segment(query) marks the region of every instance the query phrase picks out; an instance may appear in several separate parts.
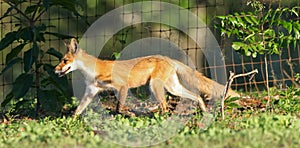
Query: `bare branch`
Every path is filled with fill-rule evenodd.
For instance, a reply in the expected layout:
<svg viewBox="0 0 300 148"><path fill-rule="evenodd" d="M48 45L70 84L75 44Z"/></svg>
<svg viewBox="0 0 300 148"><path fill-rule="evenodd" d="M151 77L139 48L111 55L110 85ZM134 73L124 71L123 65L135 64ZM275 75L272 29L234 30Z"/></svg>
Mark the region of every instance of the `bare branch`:
<svg viewBox="0 0 300 148"><path fill-rule="evenodd" d="M251 75L250 80L254 78L253 77L257 72L258 74L258 70L256 69L252 71L247 73L242 74L238 74L236 75L231 71L230 70L230 75L228 80L225 86L225 87L222 98L221 103L221 107L222 117L223 121L225 117L224 116L224 102L226 98L225 98L228 92L229 88L230 88L232 83L235 78L244 76Z"/></svg>

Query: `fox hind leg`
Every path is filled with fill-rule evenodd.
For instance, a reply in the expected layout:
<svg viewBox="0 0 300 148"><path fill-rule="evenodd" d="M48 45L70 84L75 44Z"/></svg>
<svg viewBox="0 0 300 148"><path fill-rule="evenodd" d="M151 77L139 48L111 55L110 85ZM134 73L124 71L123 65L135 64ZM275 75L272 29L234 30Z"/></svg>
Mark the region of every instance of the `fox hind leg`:
<svg viewBox="0 0 300 148"><path fill-rule="evenodd" d="M162 80L155 78L157 79L151 79L150 82L150 87L151 91L156 99L160 103L160 107L163 113L167 111L167 106L165 98L164 84Z"/></svg>
<svg viewBox="0 0 300 148"><path fill-rule="evenodd" d="M173 75L167 82L166 86L164 87L168 90L167 91L176 96L182 97L184 98L188 98L198 102L199 104L200 109L204 112L207 112L207 110L204 102L202 97L201 96L194 93L187 89L183 86L181 85L177 76L178 75Z"/></svg>

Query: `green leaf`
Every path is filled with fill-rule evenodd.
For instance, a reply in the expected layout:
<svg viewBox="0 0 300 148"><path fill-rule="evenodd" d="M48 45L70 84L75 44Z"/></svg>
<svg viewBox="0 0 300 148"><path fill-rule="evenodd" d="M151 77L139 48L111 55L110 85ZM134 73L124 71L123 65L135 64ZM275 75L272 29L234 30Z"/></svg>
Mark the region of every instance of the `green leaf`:
<svg viewBox="0 0 300 148"><path fill-rule="evenodd" d="M263 54L265 50L263 46L263 43L258 44L256 45L258 50L259 54Z"/></svg>
<svg viewBox="0 0 300 148"><path fill-rule="evenodd" d="M9 7L5 13L4 13L2 17L0 17L0 21L1 20L6 17L11 15L8 14L17 6L12 6L10 7Z"/></svg>
<svg viewBox="0 0 300 148"><path fill-rule="evenodd" d="M269 19L269 15L273 13L271 12L274 10L270 9L267 11L267 14L266 12L262 19L262 23L264 23Z"/></svg>
<svg viewBox="0 0 300 148"><path fill-rule="evenodd" d="M16 38L17 32L15 31L11 32L10 32L6 34L4 38L0 41L0 51L1 51L7 47L11 44L18 38Z"/></svg>
<svg viewBox="0 0 300 148"><path fill-rule="evenodd" d="M71 88L67 79L67 77L58 77L58 75L54 73L54 66L53 66L49 64L44 64L44 67L43 67L46 72L47 72L50 77L49 76L48 80L43 81L45 82L48 81L52 83L55 87L56 88L60 90L64 95L64 96L69 97L71 97L72 92L72 88Z"/></svg>
<svg viewBox="0 0 300 148"><path fill-rule="evenodd" d="M253 25L253 23L249 17L249 15L248 17L246 13L244 16L244 18L246 21L247 22L251 25Z"/></svg>
<svg viewBox="0 0 300 148"><path fill-rule="evenodd" d="M27 15L34 12L39 6L37 5L30 5L32 6L27 6L25 11L25 15L26 13Z"/></svg>
<svg viewBox="0 0 300 148"><path fill-rule="evenodd" d="M31 69L33 64L35 60L33 55L32 52L33 49L31 47L31 49L25 52L24 55L24 60L23 58L24 66L24 71L27 72Z"/></svg>
<svg viewBox="0 0 300 148"><path fill-rule="evenodd" d="M245 27L246 27L246 25L242 19L241 20L241 16L235 16L237 17L237 21L240 26Z"/></svg>
<svg viewBox="0 0 300 148"><path fill-rule="evenodd" d="M233 42L232 48L236 50L238 50L245 45L243 44L245 43L239 42Z"/></svg>
<svg viewBox="0 0 300 148"><path fill-rule="evenodd" d="M233 44L232 47L233 49L238 50L242 47L236 44Z"/></svg>
<svg viewBox="0 0 300 148"><path fill-rule="evenodd" d="M249 16L252 21L253 21L255 25L258 25L259 23L256 17L258 16L251 15Z"/></svg>
<svg viewBox="0 0 300 148"><path fill-rule="evenodd" d="M228 18L230 22L231 22L233 26L236 26L237 22L236 18L232 16L233 17L230 17Z"/></svg>
<svg viewBox="0 0 300 148"><path fill-rule="evenodd" d="M77 10L76 7L77 5L81 6L80 5L79 3L75 1L65 0L52 0L52 4L57 6L61 6L61 7L70 11L74 13L74 15L79 16L80 16L80 15Z"/></svg>
<svg viewBox="0 0 300 148"><path fill-rule="evenodd" d="M11 91L6 97L1 104L1 107L5 107L14 97L13 93Z"/></svg>
<svg viewBox="0 0 300 148"><path fill-rule="evenodd" d="M227 32L228 39L231 35L232 33L232 30L228 31Z"/></svg>
<svg viewBox="0 0 300 148"><path fill-rule="evenodd" d="M253 52L252 55L253 58L256 58L257 56L257 52Z"/></svg>
<svg viewBox="0 0 300 148"><path fill-rule="evenodd" d="M32 52L32 56L36 59L37 59L40 52L40 50L36 42L33 43Z"/></svg>
<svg viewBox="0 0 300 148"><path fill-rule="evenodd" d="M17 103L15 104L15 108L18 109L19 109L26 104L30 103L28 102L32 102L35 100L33 99L21 99L17 100Z"/></svg>
<svg viewBox="0 0 300 148"><path fill-rule="evenodd" d="M246 50L245 51L245 55L247 56L251 56L252 53L250 51Z"/></svg>
<svg viewBox="0 0 300 148"><path fill-rule="evenodd" d="M240 99L240 97L230 97L223 102L225 103L229 103Z"/></svg>
<svg viewBox="0 0 300 148"><path fill-rule="evenodd" d="M50 6L51 2L51 0L43 0L43 4L42 2L43 7L47 10Z"/></svg>
<svg viewBox="0 0 300 148"><path fill-rule="evenodd" d="M232 108L239 108L241 107L237 104L233 102L229 103L225 105Z"/></svg>
<svg viewBox="0 0 300 148"><path fill-rule="evenodd" d="M298 18L299 16L299 15L297 11L298 10L294 10L298 7L295 7L291 9L292 14L293 12Z"/></svg>
<svg viewBox="0 0 300 148"><path fill-rule="evenodd" d="M20 75L16 78L16 79L13 85L12 92L16 99L19 98L23 97L28 91L32 84L33 80L33 74L28 74L24 73Z"/></svg>
<svg viewBox="0 0 300 148"><path fill-rule="evenodd" d="M53 27L51 26L46 26L45 24L41 24L41 25L35 27L37 31L40 31L38 32L42 31L46 31L47 27Z"/></svg>
<svg viewBox="0 0 300 148"><path fill-rule="evenodd" d="M43 59L43 58L45 54L46 53L42 50L39 50L40 58Z"/></svg>
<svg viewBox="0 0 300 148"><path fill-rule="evenodd" d="M293 41L293 45L295 49L297 44L298 43L296 39Z"/></svg>
<svg viewBox="0 0 300 148"><path fill-rule="evenodd" d="M42 24L38 26L36 26L33 30L34 34L36 38L36 41L39 42L45 42L44 33L44 32L47 28L48 27L43 24Z"/></svg>
<svg viewBox="0 0 300 148"><path fill-rule="evenodd" d="M222 20L226 18L226 16L217 16L217 18L222 19Z"/></svg>
<svg viewBox="0 0 300 148"><path fill-rule="evenodd" d="M248 46L250 51L252 52L256 52L257 50L257 49L256 45L251 44L251 45Z"/></svg>
<svg viewBox="0 0 300 148"><path fill-rule="evenodd" d="M273 25L274 22L279 20L281 20L276 18L275 20L276 15L277 16L280 18L279 14L278 16L277 13L281 11L278 7L273 13L271 16L271 19L268 21L270 21L270 25Z"/></svg>
<svg viewBox="0 0 300 148"><path fill-rule="evenodd" d="M250 38L254 36L255 34L255 32L252 33L246 37L245 37L244 41L245 41Z"/></svg>
<svg viewBox="0 0 300 148"><path fill-rule="evenodd" d="M291 34L293 27L293 26L289 21L287 29L289 34Z"/></svg>
<svg viewBox="0 0 300 148"><path fill-rule="evenodd" d="M25 0L6 0L8 1L14 4L14 5L18 5L24 2L28 2Z"/></svg>
<svg viewBox="0 0 300 148"><path fill-rule="evenodd" d="M121 55L121 53L119 52L113 52L113 54L112 54L115 59L119 59Z"/></svg>
<svg viewBox="0 0 300 148"><path fill-rule="evenodd" d="M24 41L25 42L30 41L28 42L33 42L33 33L31 28L30 27L26 27L24 28L23 28L19 30L18 31L16 36L19 38L23 39Z"/></svg>
<svg viewBox="0 0 300 148"><path fill-rule="evenodd" d="M58 33L49 32L45 32L45 34L52 35L60 39L67 39L76 38L73 36L71 36Z"/></svg>
<svg viewBox="0 0 300 148"><path fill-rule="evenodd" d="M280 54L280 51L278 49L278 45L279 44L275 43L274 42L272 50L272 54L278 54L276 55Z"/></svg>
<svg viewBox="0 0 300 148"><path fill-rule="evenodd" d="M284 28L287 29L289 34L292 32L293 24L291 22L283 21L282 19L281 23Z"/></svg>
<svg viewBox="0 0 300 148"><path fill-rule="evenodd" d="M11 50L11 52L6 55L6 63L10 63L8 62L10 61L18 55L22 50L26 44L21 44L17 46Z"/></svg>
<svg viewBox="0 0 300 148"><path fill-rule="evenodd" d="M56 57L60 60L62 59L63 55L58 51L53 48L49 48L46 52L46 53Z"/></svg>
<svg viewBox="0 0 300 148"><path fill-rule="evenodd" d="M11 62L7 63L6 67L3 69L2 70L0 74L1 75L15 64L21 61L22 59L18 57L15 58L9 61Z"/></svg>
<svg viewBox="0 0 300 148"><path fill-rule="evenodd" d="M60 102L59 98L60 94L60 93L55 90L38 90L38 97L40 101L41 105L41 107L47 111L48 112L56 112L60 111L63 105L63 102Z"/></svg>
<svg viewBox="0 0 300 148"><path fill-rule="evenodd" d="M293 24L294 30L295 30L299 31L300 29L300 23L298 22L293 22Z"/></svg>
<svg viewBox="0 0 300 148"><path fill-rule="evenodd" d="M42 79L41 82L41 87L45 88L53 82L47 78L46 79Z"/></svg>
<svg viewBox="0 0 300 148"><path fill-rule="evenodd" d="M225 25L224 20L222 20L221 23L222 30L223 29Z"/></svg>

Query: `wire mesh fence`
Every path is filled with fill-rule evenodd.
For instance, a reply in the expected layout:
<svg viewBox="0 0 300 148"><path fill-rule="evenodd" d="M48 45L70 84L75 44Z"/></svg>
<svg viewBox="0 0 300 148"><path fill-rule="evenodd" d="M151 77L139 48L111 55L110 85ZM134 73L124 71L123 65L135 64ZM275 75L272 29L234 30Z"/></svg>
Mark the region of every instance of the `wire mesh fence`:
<svg viewBox="0 0 300 148"><path fill-rule="evenodd" d="M220 15L224 15L237 11L241 11L247 8L246 1L214 0L165 0L161 1L177 5L186 9L198 16L207 26L213 33L220 45L225 59L226 72L232 71L236 73L243 73L248 72L254 69L258 69L260 73L256 75L253 81L249 81L249 77L237 78L231 86L235 89L241 89L247 92L263 90L266 84L266 78L265 78L263 57L259 56L256 58L246 57L241 54L234 51L231 47L231 39L220 38L220 31L214 27L216 21L215 16ZM220 67L208 65L206 58L203 54L201 49L194 40L184 33L176 28L163 24L147 22L129 26L114 34L104 47L99 57L105 59L113 59L113 54L120 52L126 47L132 43L142 38L153 37L162 38L170 41L182 49L193 61L197 69L211 78L211 71ZM48 26L52 26L51 31L74 36L80 38L91 25L95 21L100 17L112 10L138 1L134 0L101 0L89 1L79 0L80 5L77 8L83 17L77 16L58 7L50 9L39 21ZM300 48L299 45L294 48L287 47L280 50L283 52L279 55L268 56L268 64L270 71L269 77L271 86L277 86L281 88L292 85L298 85L295 81L295 75L300 72ZM18 74L22 73L23 63L21 62L0 76L0 100L3 100L11 89L14 80ZM19 16L11 16L0 21L0 40L7 33L16 29L16 25L22 23L13 18ZM47 35L45 44L39 46L44 50L54 48L62 52L66 52L63 41ZM6 64L5 58L14 45L0 52L0 68L3 69ZM54 64L58 64L58 60L47 54L42 61ZM6 12L8 5L2 0L0 2L0 12L1 16ZM300 5L300 1L289 1L285 2L279 2L279 5L284 5L288 6L295 5ZM154 8L147 11L139 12L151 15L156 10ZM126 20L128 12L124 12L124 20ZM180 17L175 18L180 22ZM191 30L196 28L187 28Z"/></svg>

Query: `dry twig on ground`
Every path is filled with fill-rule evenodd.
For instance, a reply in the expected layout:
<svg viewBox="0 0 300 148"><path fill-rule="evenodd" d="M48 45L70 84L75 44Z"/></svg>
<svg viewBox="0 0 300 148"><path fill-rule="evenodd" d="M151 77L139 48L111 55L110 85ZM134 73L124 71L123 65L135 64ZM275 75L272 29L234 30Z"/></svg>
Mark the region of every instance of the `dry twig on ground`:
<svg viewBox="0 0 300 148"><path fill-rule="evenodd" d="M230 70L230 75L228 80L225 86L225 87L222 98L221 103L221 107L222 117L223 121L225 117L224 116L224 102L229 89L230 88L232 83L235 78L244 76L251 75L250 78L250 82L251 80L258 71L257 69L256 69L252 71L247 73L242 74L238 74L236 75L231 71Z"/></svg>

